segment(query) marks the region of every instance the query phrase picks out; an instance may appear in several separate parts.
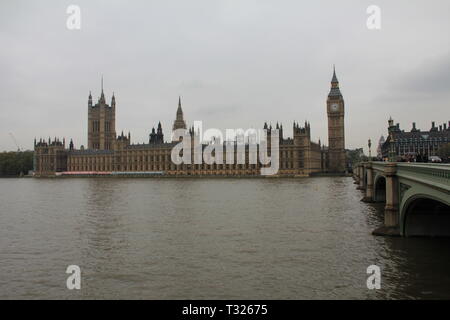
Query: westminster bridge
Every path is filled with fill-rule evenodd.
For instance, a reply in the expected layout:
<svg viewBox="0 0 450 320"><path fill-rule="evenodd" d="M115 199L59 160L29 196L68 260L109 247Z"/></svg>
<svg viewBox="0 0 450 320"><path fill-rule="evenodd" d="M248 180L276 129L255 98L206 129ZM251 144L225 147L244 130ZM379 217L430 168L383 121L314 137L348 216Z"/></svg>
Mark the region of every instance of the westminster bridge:
<svg viewBox="0 0 450 320"><path fill-rule="evenodd" d="M426 236L450 236L450 164L376 162L365 162L359 164L354 171L354 178L359 190L364 192L363 202L385 202L384 215L384 225L373 232L376 235Z"/></svg>

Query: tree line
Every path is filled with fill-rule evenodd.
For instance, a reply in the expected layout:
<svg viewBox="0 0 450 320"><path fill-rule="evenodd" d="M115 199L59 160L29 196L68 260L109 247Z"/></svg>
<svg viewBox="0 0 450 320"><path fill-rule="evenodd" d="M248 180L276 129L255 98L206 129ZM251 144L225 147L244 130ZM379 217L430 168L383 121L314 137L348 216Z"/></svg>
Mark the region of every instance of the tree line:
<svg viewBox="0 0 450 320"><path fill-rule="evenodd" d="M449 143L442 145L437 151L437 155L441 158L443 162L450 163L450 143Z"/></svg>
<svg viewBox="0 0 450 320"><path fill-rule="evenodd" d="M34 151L24 151L22 152L0 152L0 176L15 176L26 175L31 170L33 170L33 157Z"/></svg>

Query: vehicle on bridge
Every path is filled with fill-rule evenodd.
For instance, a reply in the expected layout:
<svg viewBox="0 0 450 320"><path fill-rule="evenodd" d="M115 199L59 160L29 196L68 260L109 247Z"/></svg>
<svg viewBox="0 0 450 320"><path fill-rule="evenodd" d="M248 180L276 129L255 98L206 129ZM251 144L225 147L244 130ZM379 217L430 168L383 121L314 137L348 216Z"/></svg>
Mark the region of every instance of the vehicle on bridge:
<svg viewBox="0 0 450 320"><path fill-rule="evenodd" d="M436 156L430 156L429 159L430 162L435 163L442 163L442 159L440 157Z"/></svg>

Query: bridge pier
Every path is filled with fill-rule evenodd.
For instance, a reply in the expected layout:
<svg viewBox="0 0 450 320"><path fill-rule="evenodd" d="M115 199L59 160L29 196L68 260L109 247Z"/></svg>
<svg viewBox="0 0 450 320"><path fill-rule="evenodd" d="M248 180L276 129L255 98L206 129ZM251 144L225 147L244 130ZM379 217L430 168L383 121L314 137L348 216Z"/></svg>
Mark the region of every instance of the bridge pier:
<svg viewBox="0 0 450 320"><path fill-rule="evenodd" d="M387 163L385 167L384 172L386 179L386 203L384 213L384 226L377 229L373 232L374 235L393 236L400 236L399 223L399 186L397 174L397 163Z"/></svg>
<svg viewBox="0 0 450 320"><path fill-rule="evenodd" d="M388 163L385 169L386 181L386 196L385 219L385 227L398 227L399 219L399 212L398 207L399 203L399 199L398 195L399 191L397 172L397 167L396 163Z"/></svg>
<svg viewBox="0 0 450 320"><path fill-rule="evenodd" d="M359 173L360 167L359 163L355 169L354 167L354 172L353 176L354 180L354 184L359 184Z"/></svg>
<svg viewBox="0 0 450 320"><path fill-rule="evenodd" d="M365 182L364 180L365 176L364 165L361 165L359 168L359 184L357 188L359 190L365 190Z"/></svg>
<svg viewBox="0 0 450 320"><path fill-rule="evenodd" d="M364 165L364 170L366 173L367 177L366 188L366 192L364 198L361 200L369 203L374 201L374 179L373 174L372 163L370 162L365 164Z"/></svg>

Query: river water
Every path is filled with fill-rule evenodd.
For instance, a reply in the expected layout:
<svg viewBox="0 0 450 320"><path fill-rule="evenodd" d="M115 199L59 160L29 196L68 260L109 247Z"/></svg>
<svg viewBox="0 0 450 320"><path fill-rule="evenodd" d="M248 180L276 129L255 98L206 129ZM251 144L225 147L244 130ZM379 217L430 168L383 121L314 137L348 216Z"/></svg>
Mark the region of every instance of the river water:
<svg viewBox="0 0 450 320"><path fill-rule="evenodd" d="M298 179L143 179L109 178L32 179L0 179L0 299L315 299L392 299L415 298L421 299L450 298L450 241L444 239L373 237L371 231L382 224L382 206L366 204L360 201L362 193L356 189L350 177L323 177ZM67 265L78 265L81 269L81 290L67 290ZM381 290L368 290L366 268L377 264L381 269Z"/></svg>

